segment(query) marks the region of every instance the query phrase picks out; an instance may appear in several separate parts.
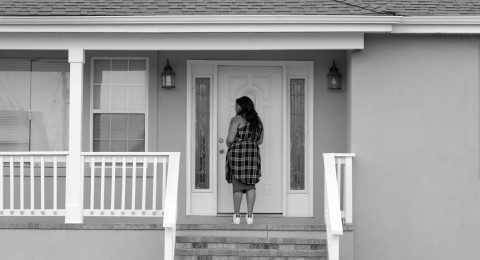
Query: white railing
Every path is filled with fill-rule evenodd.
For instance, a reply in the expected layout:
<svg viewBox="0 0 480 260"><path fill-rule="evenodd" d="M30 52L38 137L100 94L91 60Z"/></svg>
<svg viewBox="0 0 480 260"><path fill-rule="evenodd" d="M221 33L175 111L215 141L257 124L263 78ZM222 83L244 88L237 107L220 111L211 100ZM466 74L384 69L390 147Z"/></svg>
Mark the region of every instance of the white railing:
<svg viewBox="0 0 480 260"><path fill-rule="evenodd" d="M164 215L165 194L167 182L167 173L178 174L178 170L175 172L170 172L168 168L175 153L82 153L81 158L84 176L84 216L111 216L160 217Z"/></svg>
<svg viewBox="0 0 480 260"><path fill-rule="evenodd" d="M84 201L84 216L151 216L164 216L163 225L165 229L165 242L164 259L174 260L177 213L179 168L180 160L180 153L82 153L82 164L85 182L84 192L88 201ZM157 199L161 195L161 199Z"/></svg>
<svg viewBox="0 0 480 260"><path fill-rule="evenodd" d="M64 152L0 152L0 215L7 216L65 216L65 177L67 174L67 167L68 153Z"/></svg>
<svg viewBox="0 0 480 260"><path fill-rule="evenodd" d="M325 210L324 208L327 232L328 260L339 260L339 250L340 236L343 235L342 219L347 224L352 224L352 167L354 154L343 154L325 153L324 155L325 179L324 183L325 185ZM343 202L341 206L341 201Z"/></svg>
<svg viewBox="0 0 480 260"><path fill-rule="evenodd" d="M165 205L163 225L165 229L165 237L164 260L174 260L175 256L175 246L177 214L178 202L178 185L179 175L180 153L175 153L170 156L168 171L167 184L165 196Z"/></svg>

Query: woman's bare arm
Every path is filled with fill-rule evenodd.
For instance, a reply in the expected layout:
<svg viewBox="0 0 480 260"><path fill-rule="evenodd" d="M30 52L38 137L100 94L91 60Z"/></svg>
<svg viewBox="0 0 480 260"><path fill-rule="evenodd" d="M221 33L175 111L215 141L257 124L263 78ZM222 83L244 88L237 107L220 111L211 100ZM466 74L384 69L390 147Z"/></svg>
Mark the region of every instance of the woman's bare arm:
<svg viewBox="0 0 480 260"><path fill-rule="evenodd" d="M227 138L226 142L228 147L234 142L237 131L237 130L242 122L243 121L242 117L237 115L232 119L230 124Z"/></svg>
<svg viewBox="0 0 480 260"><path fill-rule="evenodd" d="M259 117L259 121L262 126L262 130L261 135L258 141L257 142L258 146L259 145L263 143L264 133L264 126L260 118Z"/></svg>

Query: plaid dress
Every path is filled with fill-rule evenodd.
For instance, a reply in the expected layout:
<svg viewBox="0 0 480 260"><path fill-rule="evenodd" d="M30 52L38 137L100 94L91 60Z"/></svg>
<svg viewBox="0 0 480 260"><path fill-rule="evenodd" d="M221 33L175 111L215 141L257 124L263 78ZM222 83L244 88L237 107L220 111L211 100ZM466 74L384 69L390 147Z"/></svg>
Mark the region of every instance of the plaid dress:
<svg viewBox="0 0 480 260"><path fill-rule="evenodd" d="M250 129L250 123L246 121L246 125L238 129L234 141L229 148L226 157L226 179L228 183L232 183L232 177L246 184L254 184L258 183L261 176L261 164L260 151L257 142L260 139L263 128L262 124L260 123L258 128L254 129Z"/></svg>

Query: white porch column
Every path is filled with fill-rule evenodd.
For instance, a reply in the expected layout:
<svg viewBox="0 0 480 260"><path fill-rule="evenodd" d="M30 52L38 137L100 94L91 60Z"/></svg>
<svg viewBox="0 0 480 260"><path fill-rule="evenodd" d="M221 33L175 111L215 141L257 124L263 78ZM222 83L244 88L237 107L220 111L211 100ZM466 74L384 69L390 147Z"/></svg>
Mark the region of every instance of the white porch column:
<svg viewBox="0 0 480 260"><path fill-rule="evenodd" d="M68 170L66 178L66 210L65 223L83 223L83 176L81 158L82 134L82 117L83 95L83 68L85 60L83 49L69 49L68 51L70 67L70 94L69 123L69 151Z"/></svg>

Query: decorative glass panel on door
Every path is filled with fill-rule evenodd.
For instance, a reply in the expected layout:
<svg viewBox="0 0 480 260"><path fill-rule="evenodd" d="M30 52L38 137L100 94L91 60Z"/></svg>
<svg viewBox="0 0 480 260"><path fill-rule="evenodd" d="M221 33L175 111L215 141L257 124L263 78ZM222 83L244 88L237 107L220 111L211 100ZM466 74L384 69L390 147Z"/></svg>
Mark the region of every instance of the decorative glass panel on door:
<svg viewBox="0 0 480 260"><path fill-rule="evenodd" d="M305 79L290 79L290 109L291 113L290 118L290 138L291 142L290 147L291 147L290 156L290 190L305 190Z"/></svg>
<svg viewBox="0 0 480 260"><path fill-rule="evenodd" d="M210 78L196 78L195 83L195 114L196 118L195 135L195 188L198 189L209 189L210 165L210 122Z"/></svg>

